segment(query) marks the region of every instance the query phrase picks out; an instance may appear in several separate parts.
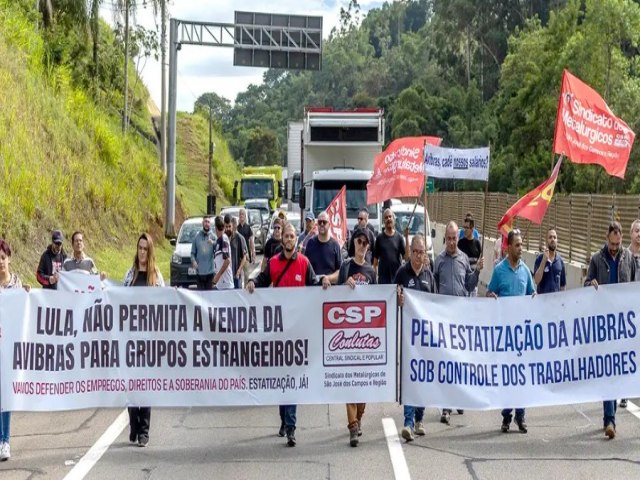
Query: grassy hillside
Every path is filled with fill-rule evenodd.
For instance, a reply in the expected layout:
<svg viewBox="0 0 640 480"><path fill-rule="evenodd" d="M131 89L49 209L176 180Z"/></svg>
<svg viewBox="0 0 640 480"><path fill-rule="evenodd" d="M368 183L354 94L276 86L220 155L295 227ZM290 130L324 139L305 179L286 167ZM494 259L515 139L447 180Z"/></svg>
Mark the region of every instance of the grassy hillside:
<svg viewBox="0 0 640 480"><path fill-rule="evenodd" d="M208 163L209 139L208 120L201 115L179 112L177 119L177 190L185 215L190 216L204 213L206 209L206 197L208 190ZM231 156L226 142L219 132L213 130L215 147L213 162L213 172L212 189L217 198L217 205L218 209L233 202L232 196L233 180L240 178L240 170Z"/></svg>
<svg viewBox="0 0 640 480"><path fill-rule="evenodd" d="M155 145L132 130L125 136L121 135L119 117L112 107L97 101L73 80L72 70L76 66L63 63L55 64L45 61L48 46L38 30L33 16L25 14L25 6L11 0L0 0L0 144L0 233L14 248L13 269L28 282L35 284L34 274L40 255L50 240L50 230L61 228L69 239L73 230L84 230L87 241L87 252L97 260L99 268L107 271L112 278L122 278L135 252L135 240L141 231L152 230L160 242L160 256L167 267L169 252L168 243L161 239L163 183ZM107 30L105 44L110 41Z"/></svg>

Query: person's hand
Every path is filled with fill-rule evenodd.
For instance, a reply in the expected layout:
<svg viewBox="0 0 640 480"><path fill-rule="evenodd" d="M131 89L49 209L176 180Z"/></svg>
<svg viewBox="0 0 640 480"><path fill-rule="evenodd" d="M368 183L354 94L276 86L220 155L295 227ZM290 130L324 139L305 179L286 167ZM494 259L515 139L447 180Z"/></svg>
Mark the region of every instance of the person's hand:
<svg viewBox="0 0 640 480"><path fill-rule="evenodd" d="M57 283L59 278L59 274L57 272L55 273L49 277L49 283L52 285Z"/></svg>
<svg viewBox="0 0 640 480"><path fill-rule="evenodd" d="M198 265L198 264L194 259L191 263L192 268L197 269Z"/></svg>
<svg viewBox="0 0 640 480"><path fill-rule="evenodd" d="M355 289L356 285L356 283L352 276L351 276L347 279L346 283L350 288Z"/></svg>
<svg viewBox="0 0 640 480"><path fill-rule="evenodd" d="M328 288L331 286L331 283L328 277L326 275L322 277L322 288L326 290Z"/></svg>
<svg viewBox="0 0 640 480"><path fill-rule="evenodd" d="M483 269L484 265L484 258L482 257L481 256L476 265L476 269L477 271L481 271Z"/></svg>
<svg viewBox="0 0 640 480"><path fill-rule="evenodd" d="M100 272L100 280L103 281L107 278L107 276L106 272L102 271L104 272Z"/></svg>
<svg viewBox="0 0 640 480"><path fill-rule="evenodd" d="M496 294L496 293L489 291L488 291L486 295L488 297L496 299L498 298Z"/></svg>
<svg viewBox="0 0 640 480"><path fill-rule="evenodd" d="M537 294L537 292L533 292L531 296L531 298L534 298Z"/></svg>
<svg viewBox="0 0 640 480"><path fill-rule="evenodd" d="M397 286L397 300L398 306L403 307L404 303L404 298L403 289L401 286Z"/></svg>
<svg viewBox="0 0 640 480"><path fill-rule="evenodd" d="M598 288L598 283L596 279L592 279L590 283L597 291Z"/></svg>
<svg viewBox="0 0 640 480"><path fill-rule="evenodd" d="M543 263L546 263L549 259L549 252L548 248L545 248L543 252Z"/></svg>
<svg viewBox="0 0 640 480"><path fill-rule="evenodd" d="M30 292L31 288L31 285L29 284L23 284L23 287L26 292Z"/></svg>
<svg viewBox="0 0 640 480"><path fill-rule="evenodd" d="M249 280L245 288L249 293L253 293L255 289L255 284L253 280Z"/></svg>

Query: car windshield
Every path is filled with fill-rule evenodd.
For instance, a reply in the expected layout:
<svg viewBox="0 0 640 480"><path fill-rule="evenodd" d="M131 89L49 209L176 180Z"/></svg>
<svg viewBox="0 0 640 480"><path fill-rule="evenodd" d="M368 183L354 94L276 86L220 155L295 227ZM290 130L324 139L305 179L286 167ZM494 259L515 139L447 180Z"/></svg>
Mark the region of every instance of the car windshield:
<svg viewBox="0 0 640 480"><path fill-rule="evenodd" d="M396 218L396 226L400 231L404 231L404 229L409 225L409 234L413 235L417 233L424 233L424 213L416 211L413 215L413 219L411 212L395 212Z"/></svg>
<svg viewBox="0 0 640 480"><path fill-rule="evenodd" d="M180 230L178 241L178 243L192 243L198 231L202 229L201 223L190 223L188 224L183 224Z"/></svg>
<svg viewBox="0 0 640 480"><path fill-rule="evenodd" d="M255 209L249 209L248 212L249 224L253 226L254 225L261 226L262 224L262 217L260 211Z"/></svg>

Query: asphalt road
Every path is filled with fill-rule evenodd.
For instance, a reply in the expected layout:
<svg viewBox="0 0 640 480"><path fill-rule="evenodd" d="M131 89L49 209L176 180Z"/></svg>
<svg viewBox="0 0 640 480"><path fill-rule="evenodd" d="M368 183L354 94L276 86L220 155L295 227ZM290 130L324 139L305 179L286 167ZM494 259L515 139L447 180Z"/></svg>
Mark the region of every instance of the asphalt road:
<svg viewBox="0 0 640 480"><path fill-rule="evenodd" d="M500 411L466 412L462 415L452 414L450 425L441 424L436 408L427 409L425 420L427 434L408 444L398 437L403 421L401 405L386 403L373 403L366 406L360 447L349 447L345 405L312 405L298 407L298 446L289 449L277 434L279 423L277 407L153 409L149 448L140 448L129 443L126 411L120 409L99 409L51 413L14 413L12 421L12 460L0 464L0 479L185 479L330 480L415 479L638 479L640 473L640 400L632 399L628 409L617 409L618 436L613 440L606 440L602 427L602 405L597 403L529 409L527 413L528 434L500 433Z"/></svg>

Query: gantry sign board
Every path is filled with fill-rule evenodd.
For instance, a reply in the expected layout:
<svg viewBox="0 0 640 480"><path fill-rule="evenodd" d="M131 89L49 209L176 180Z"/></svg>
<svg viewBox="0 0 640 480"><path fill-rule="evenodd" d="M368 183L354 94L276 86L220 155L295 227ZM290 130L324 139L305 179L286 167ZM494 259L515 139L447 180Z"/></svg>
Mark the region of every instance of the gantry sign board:
<svg viewBox="0 0 640 480"><path fill-rule="evenodd" d="M270 68L313 70L321 70L322 17L235 11L235 23L234 43L234 65Z"/></svg>

